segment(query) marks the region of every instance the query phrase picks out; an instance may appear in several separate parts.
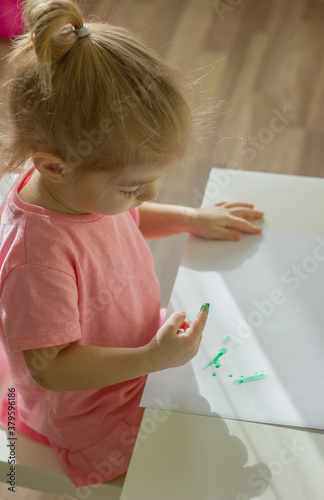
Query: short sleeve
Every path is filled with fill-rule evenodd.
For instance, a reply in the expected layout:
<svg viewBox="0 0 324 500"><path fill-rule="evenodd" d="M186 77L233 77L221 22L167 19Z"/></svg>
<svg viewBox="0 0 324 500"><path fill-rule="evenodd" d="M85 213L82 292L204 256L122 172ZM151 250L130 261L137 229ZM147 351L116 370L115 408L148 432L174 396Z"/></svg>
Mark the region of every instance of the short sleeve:
<svg viewBox="0 0 324 500"><path fill-rule="evenodd" d="M74 278L59 270L43 266L26 264L14 268L7 277L3 285L0 300L0 315L3 329L9 352L46 347L76 341L81 337L78 303L78 289Z"/></svg>
<svg viewBox="0 0 324 500"><path fill-rule="evenodd" d="M138 207L136 207L134 208L129 210L130 215L131 215L135 222L138 227L139 227L140 223L140 215Z"/></svg>

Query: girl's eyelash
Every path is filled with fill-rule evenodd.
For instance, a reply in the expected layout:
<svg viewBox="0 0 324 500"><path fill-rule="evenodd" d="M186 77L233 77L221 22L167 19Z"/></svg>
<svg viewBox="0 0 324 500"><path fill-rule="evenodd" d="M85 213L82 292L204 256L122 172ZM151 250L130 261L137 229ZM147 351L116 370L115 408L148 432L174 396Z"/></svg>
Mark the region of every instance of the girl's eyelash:
<svg viewBox="0 0 324 500"><path fill-rule="evenodd" d="M120 191L124 196L129 197L136 197L139 193L140 189L138 187L136 190L132 191Z"/></svg>

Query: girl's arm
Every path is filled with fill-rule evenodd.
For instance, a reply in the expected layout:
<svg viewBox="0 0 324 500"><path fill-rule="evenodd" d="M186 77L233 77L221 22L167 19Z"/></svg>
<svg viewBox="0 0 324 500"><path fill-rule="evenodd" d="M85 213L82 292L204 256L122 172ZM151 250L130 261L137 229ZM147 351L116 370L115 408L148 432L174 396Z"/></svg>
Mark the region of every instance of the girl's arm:
<svg viewBox="0 0 324 500"><path fill-rule="evenodd" d="M190 324L185 321L185 312L173 313L147 345L135 348L114 348L78 345L58 346L53 357L53 347L24 351L25 361L31 375L36 383L47 390L56 391L68 391L97 389L116 384L142 376L155 371L182 365L194 357L198 350L203 330L207 319L208 307L205 307Z"/></svg>
<svg viewBox="0 0 324 500"><path fill-rule="evenodd" d="M258 234L263 230L259 227L254 225L246 219L259 219L263 217L263 213L254 209L254 205L245 203L231 203L221 202L205 208L195 208L155 203L146 202L139 207L140 215L140 229L145 238L155 238L171 236L183 232L187 232L206 239L213 239L236 240L240 239L242 233Z"/></svg>

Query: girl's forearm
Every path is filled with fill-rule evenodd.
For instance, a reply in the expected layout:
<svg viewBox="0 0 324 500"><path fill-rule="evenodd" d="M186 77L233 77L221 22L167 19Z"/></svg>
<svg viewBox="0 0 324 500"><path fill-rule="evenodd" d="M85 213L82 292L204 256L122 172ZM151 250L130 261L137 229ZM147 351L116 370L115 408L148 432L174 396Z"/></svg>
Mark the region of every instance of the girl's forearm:
<svg viewBox="0 0 324 500"><path fill-rule="evenodd" d="M36 374L33 375L34 380L45 389L53 391L70 391L96 389L119 383L145 375L151 371L149 353L146 346L135 348L112 348L92 346L69 346L60 351L54 359L47 363L45 367ZM32 365L32 357L29 357L29 363L26 365Z"/></svg>
<svg viewBox="0 0 324 500"><path fill-rule="evenodd" d="M139 227L144 237L148 239L153 238L166 237L185 232L190 232L191 221L194 215L194 210L193 208L174 205L163 204L146 202L139 207L140 215L140 225Z"/></svg>

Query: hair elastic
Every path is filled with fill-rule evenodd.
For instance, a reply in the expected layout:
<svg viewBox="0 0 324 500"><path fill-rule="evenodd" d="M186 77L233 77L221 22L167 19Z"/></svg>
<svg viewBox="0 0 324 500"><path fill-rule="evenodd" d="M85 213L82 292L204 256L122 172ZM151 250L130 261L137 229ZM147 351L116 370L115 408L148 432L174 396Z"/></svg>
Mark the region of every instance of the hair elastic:
<svg viewBox="0 0 324 500"><path fill-rule="evenodd" d="M82 28L75 28L73 25L72 30L78 35L79 39L81 37L87 36L89 33L88 26L84 24Z"/></svg>

